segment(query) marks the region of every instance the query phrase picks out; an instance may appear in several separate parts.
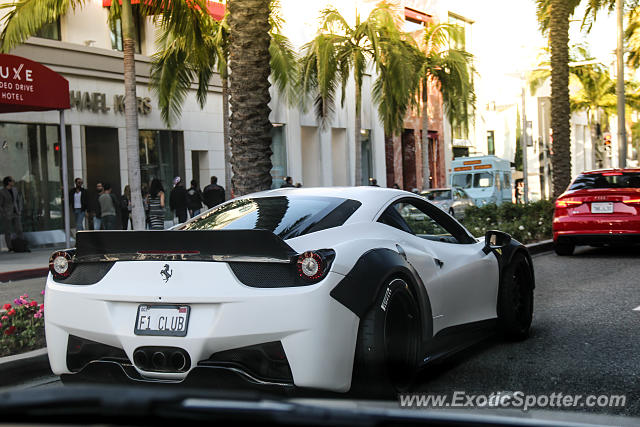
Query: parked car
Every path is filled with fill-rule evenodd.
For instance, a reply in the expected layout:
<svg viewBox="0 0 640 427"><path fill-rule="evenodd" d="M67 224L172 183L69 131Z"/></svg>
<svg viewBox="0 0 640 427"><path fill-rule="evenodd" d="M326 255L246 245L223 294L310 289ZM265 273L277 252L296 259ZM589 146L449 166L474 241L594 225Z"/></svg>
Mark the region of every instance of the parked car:
<svg viewBox="0 0 640 427"><path fill-rule="evenodd" d="M458 219L463 219L465 211L468 207L475 206L474 202L464 190L459 188L438 188L423 191L421 195L425 197L435 205L452 216Z"/></svg>
<svg viewBox="0 0 640 427"><path fill-rule="evenodd" d="M572 255L576 245L593 245L610 244L616 242L640 242L640 169L609 169L583 172L572 182L567 191L556 199L553 223L553 235L555 251L558 255Z"/></svg>
<svg viewBox="0 0 640 427"><path fill-rule="evenodd" d="M45 296L47 349L52 370L66 383L89 373L118 376L137 382L201 381L216 388L221 378L249 385L290 389L298 387L344 392L355 389L407 390L420 367L474 343L499 329L507 339L526 339L532 319L534 276L528 249L501 231L488 231L484 240L477 239L458 222L420 196L404 191L370 186L272 190L235 198L167 231L82 231L77 233L76 248L55 252L51 258Z"/></svg>

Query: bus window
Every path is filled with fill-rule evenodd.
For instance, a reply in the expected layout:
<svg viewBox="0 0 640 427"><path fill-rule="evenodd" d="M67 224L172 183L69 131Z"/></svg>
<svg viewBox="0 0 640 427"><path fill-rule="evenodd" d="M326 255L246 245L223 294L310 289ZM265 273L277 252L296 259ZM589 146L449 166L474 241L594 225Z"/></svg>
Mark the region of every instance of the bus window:
<svg viewBox="0 0 640 427"><path fill-rule="evenodd" d="M503 177L504 179L504 189L510 189L511 187L510 178L510 174L508 173L504 173Z"/></svg>
<svg viewBox="0 0 640 427"><path fill-rule="evenodd" d="M476 188L485 188L492 187L493 183L493 175L487 172L480 172L482 173L478 173L474 174L473 187Z"/></svg>
<svg viewBox="0 0 640 427"><path fill-rule="evenodd" d="M467 188L471 188L472 180L472 174L455 174L452 178L452 187Z"/></svg>

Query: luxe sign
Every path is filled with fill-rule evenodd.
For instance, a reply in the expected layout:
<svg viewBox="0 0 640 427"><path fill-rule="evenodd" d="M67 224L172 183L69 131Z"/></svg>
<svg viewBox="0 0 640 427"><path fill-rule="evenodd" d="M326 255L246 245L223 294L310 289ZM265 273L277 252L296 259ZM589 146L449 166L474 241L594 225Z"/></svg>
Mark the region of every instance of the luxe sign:
<svg viewBox="0 0 640 427"><path fill-rule="evenodd" d="M25 58L12 55L0 54L0 113L9 112L34 111L43 111L57 109L69 109L68 86L68 81L50 69L38 63Z"/></svg>

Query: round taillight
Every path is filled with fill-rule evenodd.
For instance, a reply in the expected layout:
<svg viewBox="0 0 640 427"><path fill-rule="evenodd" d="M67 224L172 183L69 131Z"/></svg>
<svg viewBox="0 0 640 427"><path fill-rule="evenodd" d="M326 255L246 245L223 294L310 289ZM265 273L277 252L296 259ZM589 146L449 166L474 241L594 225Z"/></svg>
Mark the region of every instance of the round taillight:
<svg viewBox="0 0 640 427"><path fill-rule="evenodd" d="M309 251L299 255L297 263L298 271L301 278L308 281L313 281L323 277L325 270L325 262L321 255L314 252Z"/></svg>
<svg viewBox="0 0 640 427"><path fill-rule="evenodd" d="M50 270L55 278L61 278L63 279L69 276L71 272L71 257L69 253L62 251L60 251L55 253L51 256L49 266Z"/></svg>

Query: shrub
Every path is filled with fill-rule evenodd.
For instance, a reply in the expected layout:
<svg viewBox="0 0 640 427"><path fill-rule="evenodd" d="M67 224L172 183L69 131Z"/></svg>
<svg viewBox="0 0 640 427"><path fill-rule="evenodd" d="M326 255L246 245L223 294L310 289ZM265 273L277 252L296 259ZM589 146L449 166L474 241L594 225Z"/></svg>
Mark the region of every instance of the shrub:
<svg viewBox="0 0 640 427"><path fill-rule="evenodd" d="M25 294L14 300L12 304L8 303L1 306L5 310L0 316L0 356L4 356L24 352L45 346L44 331L44 304L40 304Z"/></svg>
<svg viewBox="0 0 640 427"><path fill-rule="evenodd" d="M504 203L499 206L492 204L481 207L470 207L465 212L465 217L462 223L477 237L483 236L487 230L495 229L508 233L514 238L522 243L528 243L552 238L552 221L554 205L552 201L542 200L524 205L520 204Z"/></svg>

